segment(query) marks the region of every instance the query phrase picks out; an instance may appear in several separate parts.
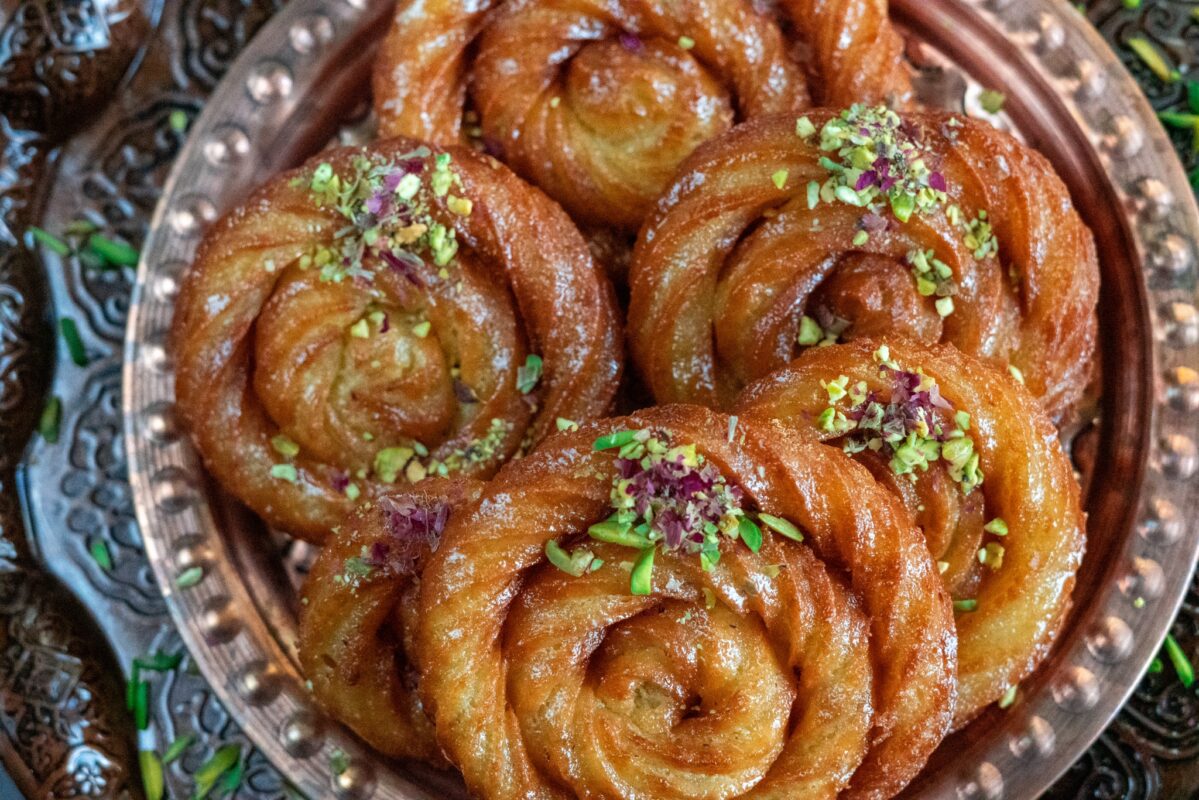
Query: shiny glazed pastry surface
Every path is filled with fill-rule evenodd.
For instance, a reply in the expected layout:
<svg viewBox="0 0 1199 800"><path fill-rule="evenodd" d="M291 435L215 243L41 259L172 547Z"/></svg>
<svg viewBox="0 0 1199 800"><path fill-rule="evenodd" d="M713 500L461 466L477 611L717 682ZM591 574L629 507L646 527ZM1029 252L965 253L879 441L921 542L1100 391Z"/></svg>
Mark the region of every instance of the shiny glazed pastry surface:
<svg viewBox="0 0 1199 800"><path fill-rule="evenodd" d="M419 697L413 653L421 566L438 541L449 515L477 496L482 484L471 479L429 479L401 497L384 496L360 509L349 518L316 559L303 586L299 633L300 664L320 705L384 755L446 765L433 737L433 728Z"/></svg>
<svg viewBox="0 0 1199 800"><path fill-rule="evenodd" d="M628 323L633 357L659 403L685 401L727 407L740 387L785 365L806 346L828 339L897 335L927 343L946 342L1003 368L1013 366L1050 416L1059 418L1078 401L1089 379L1097 326L1098 269L1093 238L1074 210L1065 187L1045 158L987 124L958 115L930 112L895 115L859 106L839 113L821 109L802 117L752 121L701 147L683 166L639 236L630 272L631 300ZM861 205L862 192L881 194L875 205Z"/></svg>
<svg viewBox="0 0 1199 800"><path fill-rule="evenodd" d="M173 329L178 405L206 465L221 483L271 524L319 543L358 504L434 475L487 476L522 447L552 431L556 418L587 419L607 411L621 373L621 333L613 292L569 218L560 208L491 158L457 146L435 152L413 141L395 138L366 147L332 151L270 182L211 227L183 284Z"/></svg>
<svg viewBox="0 0 1199 800"><path fill-rule="evenodd" d="M957 728L1028 677L1046 656L1069 611L1076 573L1083 557L1085 520L1080 507L1079 487L1053 427L1029 393L1011 377L946 345L930 347L888 339L885 353L901 372L881 367L878 355L881 340L812 348L794 362L747 388L736 404L737 413L755 419L772 419L804 436L849 449L905 505L921 529L957 607L956 619L959 642ZM925 410L940 428L939 455L923 468L917 459L909 474L897 474L891 460L901 455L885 443L878 451L852 445L875 432L860 426L872 401L888 407L880 428L898 419L907 436L916 429L912 422ZM852 395L830 403L829 386L839 382L853 390L861 382L870 401L854 404ZM981 482L968 487L954 477L953 461L976 465ZM972 442L956 459L945 449L951 432L965 425L961 439ZM932 395L912 378L916 370L936 383ZM846 416L821 425L820 415L831 406Z"/></svg>
<svg viewBox="0 0 1199 800"><path fill-rule="evenodd" d="M788 23L812 57L808 71L792 57L778 21L746 0L620 0L616 1L509 0L503 3L454 0L401 0L376 66L373 84L376 110L383 134L414 136L441 143L473 139L556 198L580 222L635 232L682 160L700 144L743 120L806 108L812 100L837 103L907 95L908 86L899 37L891 28L884 0L790 0L781 6ZM464 107L472 114L464 125Z"/></svg>
<svg viewBox="0 0 1199 800"><path fill-rule="evenodd" d="M477 505L453 517L423 572L417 645L423 696L433 714L438 740L474 794L484 798L542 797L779 798L892 795L916 774L947 729L952 715L955 644L951 607L918 532L892 496L878 487L867 471L836 451L778 428L761 431L699 407L678 406L653 409L556 434L491 480ZM621 464L614 450L597 451L598 438L636 429L699 456L716 472L681 479L711 484L714 473L741 497L746 513L781 516L803 543L764 529L759 551L721 534L718 559L706 572L697 553L660 544L645 573L644 552L587 534L612 513L613 481L649 479L636 465ZM554 549L585 556L570 573L546 558Z"/></svg>

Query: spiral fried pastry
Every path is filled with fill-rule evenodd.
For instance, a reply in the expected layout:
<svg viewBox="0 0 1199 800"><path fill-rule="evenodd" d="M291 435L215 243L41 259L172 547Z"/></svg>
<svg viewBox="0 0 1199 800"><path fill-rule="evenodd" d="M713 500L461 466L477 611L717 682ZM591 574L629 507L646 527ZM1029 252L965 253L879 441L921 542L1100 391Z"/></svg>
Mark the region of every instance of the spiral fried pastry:
<svg viewBox="0 0 1199 800"><path fill-rule="evenodd" d="M523 459L506 465L467 512L453 518L423 573L417 645L422 687L441 745L464 774L469 789L485 798L538 797L830 797L847 788L856 796L889 797L917 773L946 730L952 713L955 642L951 609L920 536L897 503L862 469L835 451L780 430L758 431L705 408L673 405L556 434Z"/></svg>
<svg viewBox="0 0 1199 800"><path fill-rule="evenodd" d="M685 164L639 237L631 268L630 338L633 356L659 402L688 401L727 407L740 387L788 363L803 346L863 336L899 335L928 343L944 341L1018 374L1052 417L1060 417L1079 400L1089 377L1097 325L1098 268L1093 238L1072 207L1067 191L1045 158L984 123L944 113L896 113L856 105L839 114L824 110L793 120L753 121L702 147Z"/></svg>
<svg viewBox="0 0 1199 800"><path fill-rule="evenodd" d="M336 150L272 181L210 229L184 282L174 323L178 406L207 465L220 482L270 523L318 542L358 504L431 475L489 475L525 443L535 442L553 428L556 418L587 419L607 410L621 369L620 332L613 292L569 219L557 206L494 160L465 148L431 149L399 138L365 148Z"/></svg>
<svg viewBox="0 0 1199 800"><path fill-rule="evenodd" d="M478 496L482 483L469 479L429 479L401 498L386 496L356 511L318 556L303 586L299 633L299 660L316 699L327 712L339 719L380 752L388 756L444 764L444 760L434 740L432 726L416 690L417 675L412 657L421 565L436 545L450 513Z"/></svg>
<svg viewBox="0 0 1199 800"><path fill-rule="evenodd" d="M465 126L518 172L546 190L580 222L636 230L682 160L700 143L728 130L734 122L807 107L809 95L831 102L880 99L884 94L905 93L906 80L897 39L887 17L885 0L796 0L785 5L795 13L799 32L811 35L814 81L810 92L801 67L788 56L786 43L774 19L755 10L750 0L619 0L615 1L508 0L502 4L453 0L401 0L374 73L375 106L382 132L448 143L463 137L463 112L468 93L478 119Z"/></svg>
<svg viewBox="0 0 1199 800"><path fill-rule="evenodd" d="M1080 509L1079 488L1054 429L1027 391L1011 378L947 345L925 346L888 339L888 345L864 340L809 350L791 364L745 389L737 404L738 413L757 419L774 419L803 434L844 446L904 503L920 525L957 609L959 646L957 728L1028 677L1047 654L1064 621L1084 548L1084 517Z"/></svg>

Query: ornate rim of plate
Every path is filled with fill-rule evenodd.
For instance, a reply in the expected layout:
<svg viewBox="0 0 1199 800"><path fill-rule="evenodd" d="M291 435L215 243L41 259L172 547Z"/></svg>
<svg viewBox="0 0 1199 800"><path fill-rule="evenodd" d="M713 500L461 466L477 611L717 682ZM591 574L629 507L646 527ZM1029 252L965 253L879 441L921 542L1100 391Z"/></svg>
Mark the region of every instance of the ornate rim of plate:
<svg viewBox="0 0 1199 800"><path fill-rule="evenodd" d="M1143 372L1142 460L1124 468L1144 476L1133 522L1112 549L1105 580L1056 645L1055 654L1000 722L955 749L954 759L919 781L922 795L963 798L1036 797L1090 745L1133 691L1185 595L1199 546L1199 529L1184 509L1199 508L1199 432L1188 418L1199 410L1199 312L1195 304L1196 269L1194 244L1199 238L1199 213L1182 170L1141 91L1102 40L1068 4L1049 0L894 0L892 10L902 24L950 44L948 51L982 43L1003 57L988 61L989 78L1008 92L1016 115L1042 115L1039 146L1059 154L1058 170L1100 171L1119 214L1113 235L1126 241L1138 314L1148 320L1147 340L1133 356ZM325 720L243 580L219 527L219 512L205 500L204 472L173 415L173 368L167 340L175 295L201 235L221 207L242 196L261 175L288 167L295 152L312 152L332 132L290 124L312 110L342 103L355 75L360 81L371 47L355 47L384 25L391 0L293 0L262 30L227 75L196 124L167 182L142 253L126 334L123 385L124 430L136 513L153 570L179 631L208 681L257 747L303 792L316 798L330 791L340 798L436 798L450 795L457 781L433 770L391 768L343 728ZM346 768L335 772L330 762L338 749L346 755Z"/></svg>

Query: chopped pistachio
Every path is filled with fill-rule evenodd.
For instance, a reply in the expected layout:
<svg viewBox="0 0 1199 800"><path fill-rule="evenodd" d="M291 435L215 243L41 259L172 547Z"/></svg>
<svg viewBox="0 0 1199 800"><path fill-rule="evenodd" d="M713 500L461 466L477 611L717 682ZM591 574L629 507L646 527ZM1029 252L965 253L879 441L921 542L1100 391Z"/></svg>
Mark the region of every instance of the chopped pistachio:
<svg viewBox="0 0 1199 800"><path fill-rule="evenodd" d="M798 542L802 542L804 538L799 528L789 521L783 518L764 513L758 513L759 520L770 529L783 536Z"/></svg>
<svg viewBox="0 0 1199 800"><path fill-rule="evenodd" d="M351 336L364 339L370 337L370 330L366 319L364 318L356 322L350 329Z"/></svg>
<svg viewBox="0 0 1199 800"><path fill-rule="evenodd" d="M996 114L1000 112L1006 100L1006 96L1003 92L992 89L986 89L981 92L979 96L979 101L982 108L989 114Z"/></svg>
<svg viewBox="0 0 1199 800"><path fill-rule="evenodd" d="M39 434L47 444L57 444L60 434L62 407L61 399L56 395L48 400L40 415L37 429Z"/></svg>
<svg viewBox="0 0 1199 800"><path fill-rule="evenodd" d="M598 541L630 547L643 548L651 544L645 533L638 532L631 524L623 524L616 521L609 520L591 525L588 529L588 535Z"/></svg>
<svg viewBox="0 0 1199 800"><path fill-rule="evenodd" d="M426 338L431 330L431 321L425 320L412 326L411 332L418 338Z"/></svg>
<svg viewBox="0 0 1199 800"><path fill-rule="evenodd" d="M196 565L183 570L176 578L175 583L177 588L184 589L190 588L198 584L204 576L204 572L203 567Z"/></svg>
<svg viewBox="0 0 1199 800"><path fill-rule="evenodd" d="M805 346L809 346L817 344L825 337L825 333L817 321L809 316L805 315L801 317L798 338L798 343Z"/></svg>
<svg viewBox="0 0 1199 800"><path fill-rule="evenodd" d="M270 474L272 478L286 481L292 483L296 483L298 479L298 473L296 467L292 464L276 464L271 467Z"/></svg>
<svg viewBox="0 0 1199 800"><path fill-rule="evenodd" d="M405 477L408 482L412 483L416 483L424 479L427 475L426 467L418 460L411 460L405 469Z"/></svg>
<svg viewBox="0 0 1199 800"><path fill-rule="evenodd" d="M1170 633L1165 637L1164 646L1167 654L1182 685L1189 690L1195 681L1194 668L1186 653L1176 640Z"/></svg>
<svg viewBox="0 0 1199 800"><path fill-rule="evenodd" d="M114 564L112 556L106 541L102 539L94 539L89 545L89 553L94 561L100 568L106 572L110 572L113 568Z"/></svg>
<svg viewBox="0 0 1199 800"><path fill-rule="evenodd" d="M981 550L981 554L979 558L980 562L995 570L999 570L1002 566L1006 550L1004 546L996 542L988 542Z"/></svg>
<svg viewBox="0 0 1199 800"><path fill-rule="evenodd" d="M696 44L694 39L688 36L683 35L678 38L678 46L685 50L691 50Z"/></svg>
<svg viewBox="0 0 1199 800"><path fill-rule="evenodd" d="M62 317L60 321L60 330L69 355L73 363L78 366L83 367L88 365L89 359L74 319L70 317Z"/></svg>
<svg viewBox="0 0 1199 800"><path fill-rule="evenodd" d="M270 442L273 449L281 455L288 458L293 458L299 454L300 448L298 444L285 435L280 434L271 438Z"/></svg>
<svg viewBox="0 0 1199 800"><path fill-rule="evenodd" d="M543 368L543 361L541 357L535 354L529 354L524 364L517 371L517 390L523 394L528 394L534 390L541 377Z"/></svg>
<svg viewBox="0 0 1199 800"><path fill-rule="evenodd" d="M395 190L395 195L400 199L405 201L413 199L419 191L421 187L421 181L418 175L410 173L401 178Z"/></svg>
<svg viewBox="0 0 1199 800"><path fill-rule="evenodd" d="M984 525L983 530L1000 537L1008 535L1009 531L1007 524L1002 518L996 517Z"/></svg>
<svg viewBox="0 0 1199 800"><path fill-rule="evenodd" d="M652 593L652 577L653 561L655 548L651 546L644 549L634 563L630 578L630 592L635 595L645 596Z"/></svg>
<svg viewBox="0 0 1199 800"><path fill-rule="evenodd" d="M27 231L32 239L37 243L45 247L60 256L65 257L71 254L71 248L65 241L41 228L34 226L30 226Z"/></svg>
<svg viewBox="0 0 1199 800"><path fill-rule="evenodd" d="M738 524L739 526L738 533L741 539L752 552L757 553L760 549L762 542L762 533L760 527L747 516L742 516L739 520Z"/></svg>
<svg viewBox="0 0 1199 800"><path fill-rule="evenodd" d="M1164 83L1175 83L1181 79L1179 70L1168 64L1165 57L1157 47L1145 37L1131 37L1126 44L1151 71Z"/></svg>
<svg viewBox="0 0 1199 800"><path fill-rule="evenodd" d="M1019 383L1023 385L1025 383L1022 371L1014 365L1009 363L1007 369L1010 375Z"/></svg>
<svg viewBox="0 0 1199 800"><path fill-rule="evenodd" d="M777 189L781 190L785 188L789 173L788 169L780 169L771 174L771 180Z"/></svg>
<svg viewBox="0 0 1199 800"><path fill-rule="evenodd" d="M820 184L815 181L809 181L807 188L807 206L809 210L814 208L820 203Z"/></svg>
<svg viewBox="0 0 1199 800"><path fill-rule="evenodd" d="M577 431L579 427L578 423L572 420L560 417L558 417L555 422L557 430L562 431Z"/></svg>
<svg viewBox="0 0 1199 800"><path fill-rule="evenodd" d="M416 453L411 447L397 446L382 449L376 453L374 464L374 470L379 479L385 483L394 483L399 475Z"/></svg>
<svg viewBox="0 0 1199 800"><path fill-rule="evenodd" d="M447 199L446 204L450 211L459 216L468 217L472 212L473 204L470 199L451 195Z"/></svg>
<svg viewBox="0 0 1199 800"><path fill-rule="evenodd" d="M544 551L549 562L559 569L574 577L578 577L589 571L595 556L589 550L581 549L577 550L573 553L568 553L560 546L556 540L551 539L546 541Z"/></svg>
<svg viewBox="0 0 1199 800"><path fill-rule="evenodd" d="M796 134L800 137L806 139L812 137L816 132L816 128L808 116L802 116L797 119L796 124Z"/></svg>
<svg viewBox="0 0 1199 800"><path fill-rule="evenodd" d="M630 430L623 430L604 435L597 438L593 444L593 450L598 451L619 448L633 441L637 437L638 431Z"/></svg>

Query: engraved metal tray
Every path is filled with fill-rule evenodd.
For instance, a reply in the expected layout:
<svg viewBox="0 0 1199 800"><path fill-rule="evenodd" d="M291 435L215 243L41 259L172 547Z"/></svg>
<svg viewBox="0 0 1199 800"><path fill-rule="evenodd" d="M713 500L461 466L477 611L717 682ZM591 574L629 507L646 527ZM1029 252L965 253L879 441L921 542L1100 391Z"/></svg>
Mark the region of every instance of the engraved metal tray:
<svg viewBox="0 0 1199 800"><path fill-rule="evenodd" d="M1146 669L1188 588L1198 548L1199 470L1199 339L1194 242L1199 236L1199 215L1184 174L1141 91L1097 33L1071 5L1053 0L893 0L892 13L912 39L924 97L976 113L981 87L1001 88L1009 98L999 121L1051 158L1095 233L1102 256L1101 337L1102 409L1073 439L1076 461L1087 477L1088 551L1075 594L1076 608L1049 661L1021 689L1019 701L1007 711L992 710L944 745L910 793L931 797L986 798L1037 796L1074 763L1112 719ZM168 331L179 281L206 226L268 176L299 162L331 140L356 141L370 130L361 120L372 47L385 29L390 2L366 0L293 0L267 24L231 68L196 120L167 180L146 240L129 314L123 365L123 423L133 502L147 554L169 611L201 672L250 740L298 789L309 796L423 798L465 796L455 776L380 758L314 707L295 662L295 586L309 553L274 536L209 481L175 419ZM204 578L184 590L176 586L179 574L199 566ZM334 774L329 762L337 749L349 755L349 768Z"/></svg>

